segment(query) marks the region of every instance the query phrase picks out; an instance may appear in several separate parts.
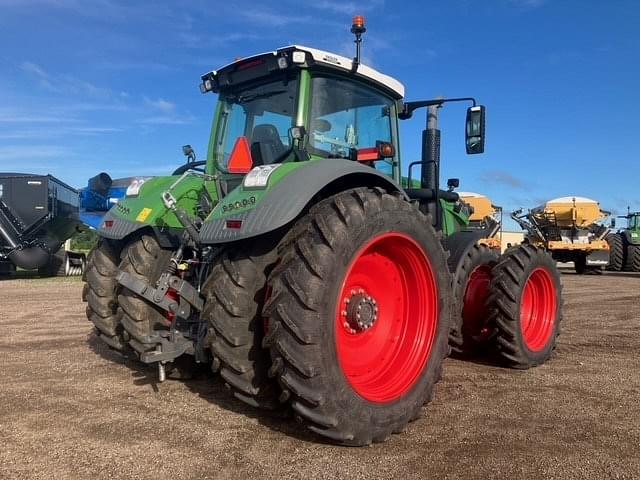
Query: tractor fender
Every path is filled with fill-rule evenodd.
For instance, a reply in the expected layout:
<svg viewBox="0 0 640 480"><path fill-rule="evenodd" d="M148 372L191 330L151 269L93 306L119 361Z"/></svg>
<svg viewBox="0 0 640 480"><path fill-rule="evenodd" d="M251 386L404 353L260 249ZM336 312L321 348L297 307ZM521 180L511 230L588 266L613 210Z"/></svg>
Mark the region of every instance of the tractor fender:
<svg viewBox="0 0 640 480"><path fill-rule="evenodd" d="M182 235L182 230L177 228L159 227L152 226L146 223L130 221L113 214L110 210L104 216L97 231L100 236L112 240L122 240L128 237L135 232L145 229L152 231L160 246L164 248L175 248L180 244Z"/></svg>
<svg viewBox="0 0 640 480"><path fill-rule="evenodd" d="M480 230L464 230L456 232L442 240L443 247L449 252L448 264L450 271L454 276L454 280L457 280L457 276L465 256L474 245L481 239L486 237L488 232L485 228Z"/></svg>
<svg viewBox="0 0 640 480"><path fill-rule="evenodd" d="M275 230L288 224L300 215L316 196L325 197L334 193L359 186L381 187L388 191L401 192L405 199L409 200L402 188L389 177L370 167L354 161L338 159L310 161L303 167L295 169L271 188L253 209L228 216L234 220L241 221L241 228L229 230L226 226L227 217L205 220L200 233L202 244L220 244L255 237Z"/></svg>
<svg viewBox="0 0 640 480"><path fill-rule="evenodd" d="M640 233L634 231L628 230L622 230L621 232L625 242L628 245L636 245L640 244Z"/></svg>

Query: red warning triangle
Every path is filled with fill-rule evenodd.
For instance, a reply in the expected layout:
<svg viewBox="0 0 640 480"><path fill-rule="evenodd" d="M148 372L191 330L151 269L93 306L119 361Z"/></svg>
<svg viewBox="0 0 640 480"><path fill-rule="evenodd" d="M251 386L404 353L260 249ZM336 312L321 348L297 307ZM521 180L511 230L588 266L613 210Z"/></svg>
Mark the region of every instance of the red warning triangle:
<svg viewBox="0 0 640 480"><path fill-rule="evenodd" d="M250 149L247 137L241 135L237 140L234 146L228 162L228 172L238 174L246 174L252 169L253 165Z"/></svg>

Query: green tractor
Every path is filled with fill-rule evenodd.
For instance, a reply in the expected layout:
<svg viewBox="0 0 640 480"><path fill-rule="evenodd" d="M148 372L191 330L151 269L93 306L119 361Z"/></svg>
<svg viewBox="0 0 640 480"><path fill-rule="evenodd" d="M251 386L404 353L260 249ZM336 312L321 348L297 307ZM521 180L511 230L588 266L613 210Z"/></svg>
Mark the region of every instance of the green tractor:
<svg viewBox="0 0 640 480"><path fill-rule="evenodd" d="M360 16L353 23L357 52L354 59L296 45L237 61L202 77L201 92L218 94L206 163L190 164L181 174L147 181L106 215L99 231L102 240L90 256L85 289L88 316L100 338L113 348L134 353L141 362L157 364L161 381L166 367L185 354L217 371L238 399L260 408L290 407L296 417L311 430L338 443L359 446L383 440L419 416L423 404L430 400L451 347L463 352L482 345L511 367L528 368L545 362L552 355L561 320L561 286L555 263L544 250L527 244L509 249L502 257L478 242L487 232L468 228L470 210L453 191L458 182L451 178L448 191L439 188L440 134L438 119L440 107L450 102L470 102L466 120L466 150L470 155L484 152L485 109L469 97L405 102L403 84L360 63L360 41L365 29ZM398 125L423 107L428 112L420 162L414 162L402 177ZM414 166L422 166L420 180L410 178Z"/></svg>
<svg viewBox="0 0 640 480"><path fill-rule="evenodd" d="M626 215L617 217L627 219L627 228L618 230L618 232L607 235L606 239L610 248L610 256L608 270L617 271L627 270L626 271L640 272L640 212L631 212L629 207ZM612 220L611 228L615 228L615 221Z"/></svg>

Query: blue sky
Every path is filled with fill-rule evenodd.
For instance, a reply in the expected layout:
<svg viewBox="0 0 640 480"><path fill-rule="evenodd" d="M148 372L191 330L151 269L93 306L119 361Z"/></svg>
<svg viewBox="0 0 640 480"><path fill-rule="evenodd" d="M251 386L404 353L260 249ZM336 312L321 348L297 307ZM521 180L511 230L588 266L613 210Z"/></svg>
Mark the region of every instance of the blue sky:
<svg viewBox="0 0 640 480"><path fill-rule="evenodd" d="M579 195L599 199L603 207L622 213L628 205L640 210L637 118L640 105L637 89L640 72L640 4L634 1L552 0L348 1L191 1L146 3L120 0L0 0L0 170L50 173L77 187L85 184L89 177L103 170L114 176L165 174L183 161L180 146L189 142L204 158L215 97L198 92L199 75L238 58L295 42L351 56L353 51L349 29L352 14L363 13L368 21L363 47L365 62L405 83L409 100L448 96L474 96L487 106L487 142L485 155L465 156L463 138L464 106L452 105L442 109L442 177L461 177L461 189L486 193L507 209L531 206L556 196ZM404 165L419 157L423 115L403 123L402 152Z"/></svg>

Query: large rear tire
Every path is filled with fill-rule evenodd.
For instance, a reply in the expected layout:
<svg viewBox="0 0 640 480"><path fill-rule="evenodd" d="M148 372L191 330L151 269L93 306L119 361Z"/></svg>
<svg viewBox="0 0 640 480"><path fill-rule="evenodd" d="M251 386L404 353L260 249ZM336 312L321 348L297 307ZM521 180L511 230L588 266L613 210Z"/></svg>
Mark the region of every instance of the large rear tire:
<svg viewBox="0 0 640 480"><path fill-rule="evenodd" d="M626 270L634 272L640 272L640 245L627 244L627 249Z"/></svg>
<svg viewBox="0 0 640 480"><path fill-rule="evenodd" d="M553 259L544 249L529 245L522 245L507 250L493 270L489 297L490 321L496 328L496 348L499 358L510 367L521 369L526 369L542 364L550 358L555 347L562 317L562 305L560 275Z"/></svg>
<svg viewBox="0 0 640 480"><path fill-rule="evenodd" d="M95 248L90 252L84 277L85 283L83 291L83 300L87 302L86 313L88 320L94 324L97 336L113 349L120 351L124 351L126 343L123 338L123 328L121 322L121 312L119 311L117 294L118 284L116 278L118 267L121 245L117 242L101 238Z"/></svg>
<svg viewBox="0 0 640 480"><path fill-rule="evenodd" d="M233 393L235 397L252 406L267 409L273 409L282 405L278 400L281 390L276 381L268 376L271 359L268 351L262 347L264 332L264 322L262 314L267 289L266 284L267 275L277 259L277 254L270 242L262 238L253 243L244 244L223 253L212 269L202 291L207 299L202 314L202 319L208 321L211 351L213 356L213 370L219 369L222 377Z"/></svg>
<svg viewBox="0 0 640 480"><path fill-rule="evenodd" d="M265 309L268 320L268 333L264 344L270 347L273 362L272 371L283 389L283 399L289 398L294 413L309 429L338 443L349 445L364 445L385 440L390 434L402 431L410 421L418 417L423 404L431 400L436 382L441 378L442 361L447 354L451 303L451 280L444 251L430 220L403 199L378 189L360 188L343 192L320 202L294 227L297 233L281 252L281 261L269 277L271 296Z"/></svg>
<svg viewBox="0 0 640 480"><path fill-rule="evenodd" d="M608 270L615 271L621 271L624 267L625 260L624 249L624 242L621 234L617 233L613 233L606 236L606 240L609 245L610 249L610 253L609 264L607 267Z"/></svg>
<svg viewBox="0 0 640 480"><path fill-rule="evenodd" d="M497 263L500 256L498 252L483 245L474 244L466 254L454 278L454 294L456 301L456 316L455 320L456 326L452 335L455 340L452 346L458 353L467 354L474 354L490 340L494 331L494 327L488 323L489 313L487 302L490 290L491 272L493 268Z"/></svg>
<svg viewBox="0 0 640 480"><path fill-rule="evenodd" d="M168 329L170 322L165 312L128 289L123 287L119 290L118 303L122 311L121 321L125 331L125 337L132 347L140 353L140 343L144 343L146 337L151 335L157 330ZM172 252L161 247L154 236L142 233L133 237L123 250L118 270L128 273L138 279L146 282L154 287L162 272L167 266Z"/></svg>

